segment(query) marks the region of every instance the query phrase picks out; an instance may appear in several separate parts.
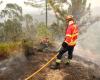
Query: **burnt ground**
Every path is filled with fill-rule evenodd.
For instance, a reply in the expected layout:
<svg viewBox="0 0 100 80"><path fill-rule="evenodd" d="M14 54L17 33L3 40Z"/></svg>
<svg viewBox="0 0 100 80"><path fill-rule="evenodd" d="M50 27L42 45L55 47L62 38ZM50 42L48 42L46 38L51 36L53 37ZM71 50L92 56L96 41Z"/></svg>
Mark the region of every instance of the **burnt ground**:
<svg viewBox="0 0 100 80"><path fill-rule="evenodd" d="M55 55L57 53L51 52L48 53L44 52L40 52L36 51L35 53L36 54L29 57L28 56L28 60L21 52L20 55L15 56L15 55L8 59L6 59L0 62L0 80L23 80L30 75L43 66L47 61L51 59L51 57ZM74 56L72 63L70 66L65 66L63 62L62 62L60 70L53 70L49 68L50 66L50 65L34 76L31 80L100 80L100 76L96 76L98 75L97 71L94 70L98 70L100 69L96 69L99 67L97 66L91 62L88 62L82 59L77 56ZM93 68L90 67L92 64ZM85 66L82 64L85 63ZM95 66L96 68L94 68Z"/></svg>

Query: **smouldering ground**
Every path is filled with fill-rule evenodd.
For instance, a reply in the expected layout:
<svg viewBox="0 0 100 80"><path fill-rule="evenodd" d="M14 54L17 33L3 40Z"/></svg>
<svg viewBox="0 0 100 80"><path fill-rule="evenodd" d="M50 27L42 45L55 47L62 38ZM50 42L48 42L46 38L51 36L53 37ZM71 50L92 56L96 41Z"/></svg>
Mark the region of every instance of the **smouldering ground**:
<svg viewBox="0 0 100 80"><path fill-rule="evenodd" d="M50 60L53 55L56 55L53 53L48 53L40 52L36 52L35 55L32 56L27 60L23 54L17 56L13 58L5 60L6 61L1 61L0 66L0 80L23 80L27 77L33 73L42 66L49 60ZM69 66L65 66L62 62L61 67L61 69L59 70L53 70L49 68L50 65L44 69L36 75L35 76L35 77L31 79L33 80L100 80L100 78L97 78L92 72L92 70L87 67L85 67L80 63L79 62L76 56L75 56L74 60L73 60L71 65Z"/></svg>

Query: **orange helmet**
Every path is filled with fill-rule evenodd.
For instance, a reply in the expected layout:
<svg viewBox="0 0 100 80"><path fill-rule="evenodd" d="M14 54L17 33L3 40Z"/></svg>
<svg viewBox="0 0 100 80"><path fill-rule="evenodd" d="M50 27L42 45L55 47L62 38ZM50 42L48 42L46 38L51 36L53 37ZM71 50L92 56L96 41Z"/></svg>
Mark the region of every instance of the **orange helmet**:
<svg viewBox="0 0 100 80"><path fill-rule="evenodd" d="M68 15L67 17L66 15L66 20L73 19L73 16L72 15Z"/></svg>

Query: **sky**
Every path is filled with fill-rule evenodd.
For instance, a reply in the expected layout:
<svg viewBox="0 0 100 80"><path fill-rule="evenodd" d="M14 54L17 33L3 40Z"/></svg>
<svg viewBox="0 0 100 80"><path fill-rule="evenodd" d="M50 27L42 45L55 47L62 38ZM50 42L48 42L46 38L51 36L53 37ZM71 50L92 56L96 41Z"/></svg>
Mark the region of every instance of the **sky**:
<svg viewBox="0 0 100 80"><path fill-rule="evenodd" d="M27 1L27 0L0 0L0 1L3 1L3 4L0 5L0 10L4 9L4 8L6 6L7 3L15 3L22 7L23 10L23 12L25 15L26 13L32 14L34 16L34 18L37 18L37 16L40 16L40 13L43 12L45 14L45 11L44 10L42 7L41 9L33 8L33 7L31 7L32 6L26 5L24 4L24 1ZM97 8L97 12L98 12L98 8L97 7L100 7L100 0L87 0L88 1L87 5L90 1L92 5L91 5L91 9L94 9L94 12L95 12L95 8ZM52 12L49 14L48 15L50 16L50 15L52 16ZM42 19L44 17L44 15L42 15ZM41 0L36 0L36 1L41 1ZM32 0L29 0L29 1L32 1ZM93 13L96 14L96 13ZM44 0L45 1L45 0ZM70 0L69 0L70 1ZM98 13L99 14L99 13ZM49 17L48 18L49 18Z"/></svg>
<svg viewBox="0 0 100 80"><path fill-rule="evenodd" d="M99 7L100 7L100 0L89 0L87 1L91 2L92 5L91 6L92 8Z"/></svg>
<svg viewBox="0 0 100 80"><path fill-rule="evenodd" d="M22 5L24 9L27 9L25 8L29 6L24 5L24 1L28 1L26 0L2 0L4 2L1 6L0 4L2 10L3 7L4 9L5 4L8 3L16 3L20 5L21 7ZM91 2L92 6L91 5L92 8L99 7L100 7L100 0L88 0L86 1ZM35 1L39 1L41 0L37 0ZM30 1L31 1L32 0L30 0ZM1 0L0 0L0 1L1 1Z"/></svg>

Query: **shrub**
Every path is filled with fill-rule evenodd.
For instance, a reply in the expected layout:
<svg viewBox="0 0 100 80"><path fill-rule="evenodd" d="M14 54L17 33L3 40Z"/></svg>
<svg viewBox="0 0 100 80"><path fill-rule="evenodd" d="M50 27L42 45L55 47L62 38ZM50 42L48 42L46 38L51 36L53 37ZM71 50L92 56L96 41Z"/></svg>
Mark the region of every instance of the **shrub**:
<svg viewBox="0 0 100 80"><path fill-rule="evenodd" d="M11 51L12 52L19 49L19 48L21 44L21 42L5 42L3 43L4 42L0 43L0 56L10 57L8 56L11 55Z"/></svg>

